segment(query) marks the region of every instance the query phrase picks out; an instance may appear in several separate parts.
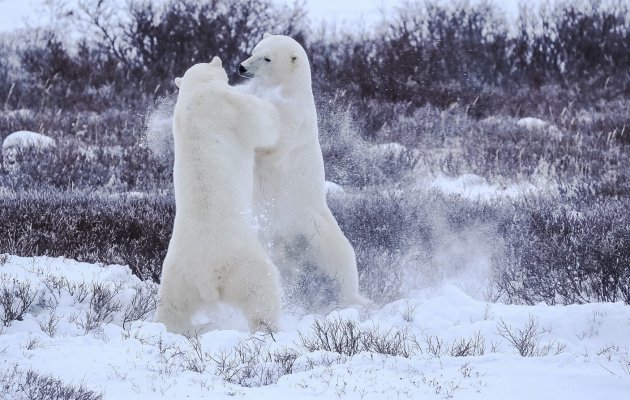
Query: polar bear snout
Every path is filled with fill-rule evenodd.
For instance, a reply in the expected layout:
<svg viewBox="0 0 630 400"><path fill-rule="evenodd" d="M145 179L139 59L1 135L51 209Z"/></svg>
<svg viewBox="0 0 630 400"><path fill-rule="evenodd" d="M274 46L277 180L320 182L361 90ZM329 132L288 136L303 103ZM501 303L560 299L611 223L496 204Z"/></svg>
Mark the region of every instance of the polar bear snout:
<svg viewBox="0 0 630 400"><path fill-rule="evenodd" d="M253 73L248 70L243 64L239 64L238 69L239 74L244 77L250 78L254 76Z"/></svg>

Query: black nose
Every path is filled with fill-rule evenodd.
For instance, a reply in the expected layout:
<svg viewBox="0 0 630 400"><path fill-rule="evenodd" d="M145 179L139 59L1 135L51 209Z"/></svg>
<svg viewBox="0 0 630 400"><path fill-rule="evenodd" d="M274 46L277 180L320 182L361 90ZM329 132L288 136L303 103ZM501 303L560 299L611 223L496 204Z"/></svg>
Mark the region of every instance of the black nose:
<svg viewBox="0 0 630 400"><path fill-rule="evenodd" d="M238 70L240 74L244 74L247 70L242 64L239 64Z"/></svg>

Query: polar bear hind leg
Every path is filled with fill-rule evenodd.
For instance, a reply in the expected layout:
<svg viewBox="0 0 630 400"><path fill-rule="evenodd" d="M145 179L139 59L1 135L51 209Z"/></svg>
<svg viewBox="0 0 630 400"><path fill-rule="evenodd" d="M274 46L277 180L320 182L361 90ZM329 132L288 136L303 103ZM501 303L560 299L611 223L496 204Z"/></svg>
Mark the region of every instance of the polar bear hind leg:
<svg viewBox="0 0 630 400"><path fill-rule="evenodd" d="M156 313L156 321L163 323L169 332L178 333L188 335L194 333L195 329L190 318L202 303L201 298L195 288L190 287L185 282L180 279L170 279L163 276L158 295L159 301Z"/></svg>
<svg viewBox="0 0 630 400"><path fill-rule="evenodd" d="M367 304L371 301L359 294L359 282L354 249L343 233L329 210L325 210L314 216L314 233L309 237L310 257L313 262L320 270L338 283L339 287L339 294L338 301L343 305L357 304L362 305Z"/></svg>
<svg viewBox="0 0 630 400"><path fill-rule="evenodd" d="M156 313L156 320L163 323L169 332L184 334L197 334L197 329L192 321L192 316L203 307L213 307L219 300L219 293L215 283L207 282L210 276L202 276L194 280L187 276L187 272L196 271L207 271L208 267L204 261L195 259L193 255L185 256L189 253L171 253L170 247L164 262L161 282L158 294L159 301Z"/></svg>
<svg viewBox="0 0 630 400"><path fill-rule="evenodd" d="M277 268L269 259L262 246L255 242L243 253L233 260L230 266L230 273L224 277L220 290L222 300L241 309L248 321L250 330L254 331L263 330L277 331L278 327L281 306L280 299L280 288Z"/></svg>

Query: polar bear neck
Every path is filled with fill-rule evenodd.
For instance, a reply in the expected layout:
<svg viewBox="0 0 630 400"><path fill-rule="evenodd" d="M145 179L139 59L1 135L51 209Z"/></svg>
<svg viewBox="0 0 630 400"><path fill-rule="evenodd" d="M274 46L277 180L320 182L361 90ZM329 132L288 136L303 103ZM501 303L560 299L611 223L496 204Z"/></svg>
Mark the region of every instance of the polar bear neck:
<svg viewBox="0 0 630 400"><path fill-rule="evenodd" d="M298 99L308 99L313 97L312 92L312 87L309 75L307 80L300 79L296 76L291 77L281 83L272 81L262 78L255 77L238 87L246 93L254 94L259 97L272 101L276 101L282 99L286 101Z"/></svg>

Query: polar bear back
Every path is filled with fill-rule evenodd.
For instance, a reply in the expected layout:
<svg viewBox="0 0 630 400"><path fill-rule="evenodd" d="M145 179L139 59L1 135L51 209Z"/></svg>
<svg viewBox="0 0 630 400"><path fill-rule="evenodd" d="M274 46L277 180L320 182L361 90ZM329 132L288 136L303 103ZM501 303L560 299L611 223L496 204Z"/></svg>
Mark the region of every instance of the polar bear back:
<svg viewBox="0 0 630 400"><path fill-rule="evenodd" d="M174 183L177 203L176 226L178 222L177 216L184 217L186 225L215 218L223 220L232 213L235 219L251 212L255 148L270 144L270 140L276 135L265 134L264 118L260 118L260 113L247 97L237 93L222 80L187 81L184 75L174 113L173 127L175 148Z"/></svg>
<svg viewBox="0 0 630 400"><path fill-rule="evenodd" d="M246 184L251 176L253 166L254 144L250 135L235 135L223 118L237 118L232 107L221 107L214 94L218 91L212 91L190 97L176 105L174 123L174 139L175 147L174 180L176 198L186 200L178 204L178 211L205 213L217 210L226 210L227 202L229 197L230 210L235 205L244 207L251 198L251 184ZM205 205L200 207L202 201Z"/></svg>

